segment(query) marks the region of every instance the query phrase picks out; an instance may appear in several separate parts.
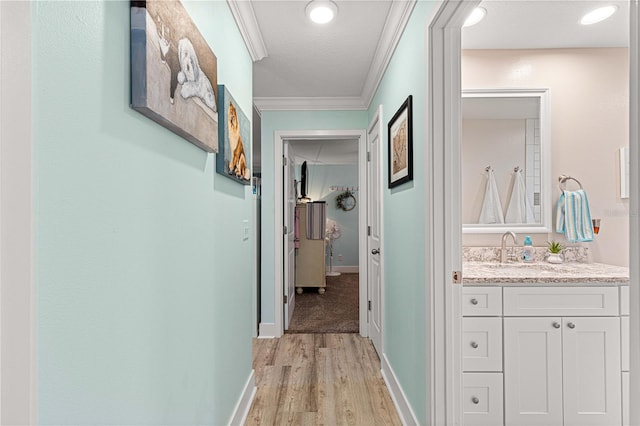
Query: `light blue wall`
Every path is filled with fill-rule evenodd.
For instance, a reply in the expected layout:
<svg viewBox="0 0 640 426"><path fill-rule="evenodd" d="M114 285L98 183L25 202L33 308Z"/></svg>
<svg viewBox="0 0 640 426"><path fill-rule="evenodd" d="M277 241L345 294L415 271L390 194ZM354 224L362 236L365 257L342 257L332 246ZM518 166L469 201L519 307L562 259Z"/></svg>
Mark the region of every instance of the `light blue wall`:
<svg viewBox="0 0 640 426"><path fill-rule="evenodd" d="M337 221L342 234L339 239L334 240L333 247L334 258L332 266L359 266L358 249L358 211L360 207L357 202L353 210L345 211L336 207L335 198L344 191L331 191L332 186L358 187L358 167L356 163L352 165L308 165L308 193L310 198L315 201L327 201L327 218ZM359 199L358 192L354 192L355 198ZM338 255L342 255L342 261L338 260ZM327 269L329 264L327 259Z"/></svg>
<svg viewBox="0 0 640 426"><path fill-rule="evenodd" d="M261 246L262 250L261 313L261 323L275 324L275 317L274 306L275 302L274 263L275 231L274 200L275 194L274 181L275 177L274 138L275 131L282 130L365 130L368 124L367 117L367 111L264 111L261 116L262 120L262 237ZM279 187L278 192L283 190Z"/></svg>
<svg viewBox="0 0 640 426"><path fill-rule="evenodd" d="M129 108L129 1L37 2L33 2L33 145L34 149L37 319L38 420L44 424L227 424L251 371L251 338L254 330L252 241L241 241L242 219L253 223L250 189L214 173L216 158ZM185 2L185 6L218 57L218 81L227 85L247 115L252 116L252 63L225 2Z"/></svg>
<svg viewBox="0 0 640 426"><path fill-rule="evenodd" d="M413 94L413 153L414 177L413 181L390 190L386 188L383 195L384 202L385 304L384 343L385 353L420 423L427 424L427 354L426 303L425 238L425 203L427 176L424 166L426 134L426 96L427 66L425 43L429 17L437 2L418 1L408 24L369 109L370 119L375 113L378 105L383 104L383 122L387 123L408 96ZM385 125L383 165L388 162L387 135ZM384 183L388 182L388 172L384 167Z"/></svg>

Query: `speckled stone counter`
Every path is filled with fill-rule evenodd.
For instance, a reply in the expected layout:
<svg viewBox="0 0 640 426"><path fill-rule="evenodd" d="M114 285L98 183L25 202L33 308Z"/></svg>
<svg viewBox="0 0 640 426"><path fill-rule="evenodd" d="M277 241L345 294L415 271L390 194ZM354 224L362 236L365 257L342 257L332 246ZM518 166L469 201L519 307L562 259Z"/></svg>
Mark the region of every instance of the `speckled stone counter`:
<svg viewBox="0 0 640 426"><path fill-rule="evenodd" d="M629 268L597 263L588 263L566 262L562 264L553 264L542 262L528 264L524 263L509 263L468 261L463 263L463 285L495 285L499 286L520 285L555 285L559 284L566 285L611 285L615 286L628 285L629 281Z"/></svg>

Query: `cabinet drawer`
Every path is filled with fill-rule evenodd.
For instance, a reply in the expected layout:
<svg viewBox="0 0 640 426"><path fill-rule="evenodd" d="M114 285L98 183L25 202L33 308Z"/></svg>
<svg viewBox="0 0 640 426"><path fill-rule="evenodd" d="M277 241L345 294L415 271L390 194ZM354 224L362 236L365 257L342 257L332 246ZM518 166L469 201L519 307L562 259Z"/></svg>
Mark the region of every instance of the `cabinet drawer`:
<svg viewBox="0 0 640 426"><path fill-rule="evenodd" d="M463 424L466 426L497 426L503 424L503 378L502 373L463 373Z"/></svg>
<svg viewBox="0 0 640 426"><path fill-rule="evenodd" d="M487 371L502 372L502 318L469 317L468 318L463 318L463 336L462 341L463 371Z"/></svg>
<svg viewBox="0 0 640 426"><path fill-rule="evenodd" d="M504 307L504 316L617 316L619 311L618 306L618 287L510 287L503 289Z"/></svg>
<svg viewBox="0 0 640 426"><path fill-rule="evenodd" d="M463 287L462 308L462 312L464 316L502 316L502 287Z"/></svg>

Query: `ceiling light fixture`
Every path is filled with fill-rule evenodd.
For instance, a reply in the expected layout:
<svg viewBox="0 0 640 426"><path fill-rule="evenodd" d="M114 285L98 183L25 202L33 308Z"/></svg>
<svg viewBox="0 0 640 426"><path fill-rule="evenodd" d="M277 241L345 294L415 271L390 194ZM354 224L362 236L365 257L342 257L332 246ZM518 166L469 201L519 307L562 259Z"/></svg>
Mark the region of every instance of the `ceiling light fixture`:
<svg viewBox="0 0 640 426"><path fill-rule="evenodd" d="M589 25L597 23L602 21L608 18L614 14L617 10L617 6L613 5L609 5L594 10L584 15L580 21L582 25Z"/></svg>
<svg viewBox="0 0 640 426"><path fill-rule="evenodd" d="M306 13L309 18L314 22L320 24L326 24L334 19L338 12L338 8L336 4L332 1L328 0L312 0L306 7Z"/></svg>
<svg viewBox="0 0 640 426"><path fill-rule="evenodd" d="M487 10L482 7L476 7L469 15L465 21L463 25L463 27L468 27L474 25L478 23L483 19L484 19L487 14Z"/></svg>

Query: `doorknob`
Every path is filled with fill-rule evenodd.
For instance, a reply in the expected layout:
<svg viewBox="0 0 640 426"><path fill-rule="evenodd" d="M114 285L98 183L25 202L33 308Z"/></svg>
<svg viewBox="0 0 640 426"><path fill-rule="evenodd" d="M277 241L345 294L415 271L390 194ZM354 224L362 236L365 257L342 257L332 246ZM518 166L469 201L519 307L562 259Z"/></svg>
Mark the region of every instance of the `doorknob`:
<svg viewBox="0 0 640 426"><path fill-rule="evenodd" d="M371 252L371 254L376 255L380 253L380 250L378 249L372 249Z"/></svg>

